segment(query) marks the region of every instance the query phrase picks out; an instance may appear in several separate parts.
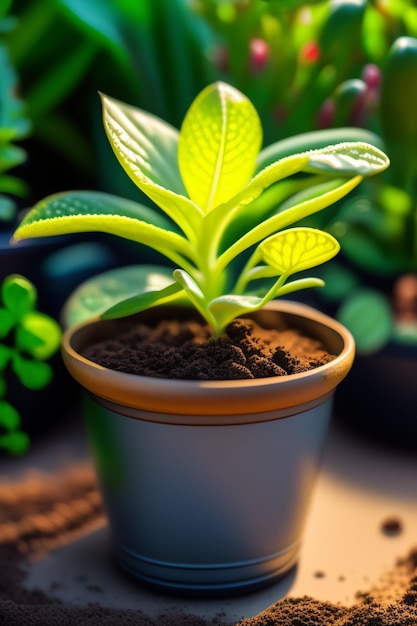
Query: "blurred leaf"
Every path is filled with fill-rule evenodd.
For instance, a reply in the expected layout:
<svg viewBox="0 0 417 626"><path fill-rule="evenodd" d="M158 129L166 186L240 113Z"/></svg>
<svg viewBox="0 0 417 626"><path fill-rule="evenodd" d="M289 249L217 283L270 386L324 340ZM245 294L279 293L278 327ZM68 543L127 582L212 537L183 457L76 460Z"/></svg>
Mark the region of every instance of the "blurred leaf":
<svg viewBox="0 0 417 626"><path fill-rule="evenodd" d="M0 372L5 369L6 366L9 360L13 354L13 349L8 346L1 343L0 344ZM0 337L3 338L3 335L0 334ZM1 392L0 395L1 397Z"/></svg>
<svg viewBox="0 0 417 626"><path fill-rule="evenodd" d="M40 389L48 385L52 379L53 375L53 371L49 364L42 361L38 361L24 358L17 354L14 354L12 361L12 367L14 372L18 377L22 384L29 389L36 390Z"/></svg>
<svg viewBox="0 0 417 626"><path fill-rule="evenodd" d="M35 311L31 311L23 316L16 331L16 346L21 350L26 352L37 359L44 360L48 359L59 349L61 338L61 329L58 323L51 317L43 313Z"/></svg>
<svg viewBox="0 0 417 626"><path fill-rule="evenodd" d="M6 449L8 453L12 455L17 456L24 454L27 450L29 448L30 442L29 438L26 433L16 430L5 434L0 436L0 448Z"/></svg>
<svg viewBox="0 0 417 626"><path fill-rule="evenodd" d="M21 275L13 274L5 278L1 286L1 296L4 304L11 313L19 320L24 314L33 309L36 303L37 295L36 289L30 281Z"/></svg>
<svg viewBox="0 0 417 626"><path fill-rule="evenodd" d="M325 265L321 270L320 274L325 283L321 291L321 296L331 302L340 302L351 293L354 289L358 288L360 284L360 280L357 273L341 264L338 260L333 260L332 262Z"/></svg>
<svg viewBox="0 0 417 626"><path fill-rule="evenodd" d="M383 294L376 290L361 288L352 293L343 303L337 314L337 319L350 330L354 337L358 353L365 354L376 352L385 346L392 336L394 325L393 318L389 301Z"/></svg>
<svg viewBox="0 0 417 626"><path fill-rule="evenodd" d="M12 199L0 193L0 230L1 228L2 222L6 224L13 222L14 218L15 218L17 213L17 209L16 205ZM0 179L0 185L1 183L1 177Z"/></svg>
<svg viewBox="0 0 417 626"><path fill-rule="evenodd" d="M15 325L17 321L15 316L7 309L0 307L0 338L4 338L8 336L8 335Z"/></svg>
<svg viewBox="0 0 417 626"><path fill-rule="evenodd" d="M0 426L8 430L13 430L17 429L20 425L21 420L18 411L8 402L0 399Z"/></svg>

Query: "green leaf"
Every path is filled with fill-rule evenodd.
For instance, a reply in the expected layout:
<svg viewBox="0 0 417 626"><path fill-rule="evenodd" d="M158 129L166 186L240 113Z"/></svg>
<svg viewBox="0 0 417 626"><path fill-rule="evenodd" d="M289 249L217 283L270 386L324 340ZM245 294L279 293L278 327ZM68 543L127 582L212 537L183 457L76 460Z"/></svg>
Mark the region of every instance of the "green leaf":
<svg viewBox="0 0 417 626"><path fill-rule="evenodd" d="M392 336L394 325L390 304L388 299L380 292L373 289L359 288L346 298L339 310L336 317L352 332L355 340L358 353L369 354L378 351L386 345Z"/></svg>
<svg viewBox="0 0 417 626"><path fill-rule="evenodd" d="M8 430L13 430L17 429L20 425L21 421L20 416L17 410L8 402L4 400L0 400L0 426Z"/></svg>
<svg viewBox="0 0 417 626"><path fill-rule="evenodd" d="M61 316L64 326L68 327L101 314L115 305L138 294L161 290L169 285L173 284L172 268L156 265L136 265L112 269L99 275L89 278L76 288L65 303Z"/></svg>
<svg viewBox="0 0 417 626"><path fill-rule="evenodd" d="M266 263L276 269L279 274L288 275L311 268L326 262L338 253L340 246L336 239L327 233L316 229L304 227L293 228L282 231L268 238L259 245L260 250Z"/></svg>
<svg viewBox="0 0 417 626"><path fill-rule="evenodd" d="M216 321L217 334L219 335L233 319L246 313L258 310L264 305L264 298L253 296L228 294L214 299L209 303L208 308Z"/></svg>
<svg viewBox="0 0 417 626"><path fill-rule="evenodd" d="M160 207L191 238L193 231L201 216L201 210L187 197L178 166L178 131L168 124L153 115L104 95L101 95L103 108L103 120L107 136L118 160L133 182Z"/></svg>
<svg viewBox="0 0 417 626"><path fill-rule="evenodd" d="M195 307L206 320L210 324L216 329L216 326L207 307L204 294L200 287L188 273L180 269L176 269L173 273L174 278L184 290L189 299Z"/></svg>
<svg viewBox="0 0 417 626"><path fill-rule="evenodd" d="M385 153L370 144L357 142L346 142L308 153L309 159L306 167L304 171L315 173L325 172L337 175L366 176L374 175L383 171L388 167L390 163L388 158Z"/></svg>
<svg viewBox="0 0 417 626"><path fill-rule="evenodd" d="M18 430L10 432L0 436L0 448L7 450L11 455L18 456L25 453L30 445L30 441L28 435L21 431Z"/></svg>
<svg viewBox="0 0 417 626"><path fill-rule="evenodd" d="M145 293L138 294L118 303L105 311L100 316L104 319L110 319L127 316L147 309L153 306L165 304L172 301L173 297L177 297L182 290L181 285L174 283L160 290L148 291Z"/></svg>
<svg viewBox="0 0 417 626"><path fill-rule="evenodd" d="M21 222L14 235L16 240L24 238L26 229L30 226L40 221L47 221L72 216L72 220L76 222L80 216L92 216L96 215L100 217L117 215L146 222L167 230L174 230L173 224L165 217L153 209L131 200L103 192L84 190L86 191L71 191L58 193L48 196L37 203ZM77 232L77 228L74 224L72 232ZM46 228L44 223L42 229Z"/></svg>
<svg viewBox="0 0 417 626"><path fill-rule="evenodd" d="M364 143L370 144L378 148L383 150L384 146L382 139L378 135L367 129L352 127L323 129L299 134L278 141L264 148L260 153L257 160L257 166L256 171L259 172L266 167L285 157L305 152L311 150L326 148L328 146L347 142Z"/></svg>
<svg viewBox="0 0 417 626"><path fill-rule="evenodd" d="M37 295L36 289L30 281L24 277L16 274L5 277L1 289L2 300L7 309L17 318L19 318L27 312L33 309L36 303Z"/></svg>
<svg viewBox="0 0 417 626"><path fill-rule="evenodd" d="M7 389L7 385L5 379L1 371L0 373L0 398L4 398L6 394Z"/></svg>
<svg viewBox="0 0 417 626"><path fill-rule="evenodd" d="M192 252L185 238L165 228L167 221L163 218L162 222L165 226L161 227L142 220L142 216L146 218L152 217L152 222L160 223L160 218L152 210L132 201L105 193L87 192L72 192L55 194L40 201L25 218L13 235L16 240L39 236L52 236L71 233L92 232L104 232L145 244L164 254L175 262L178 257L177 252L191 256Z"/></svg>
<svg viewBox="0 0 417 626"><path fill-rule="evenodd" d="M12 368L16 375L24 386L32 390L38 390L48 385L52 379L53 375L53 371L48 363L24 358L17 354L14 354L12 361Z"/></svg>
<svg viewBox="0 0 417 626"><path fill-rule="evenodd" d="M14 352L13 348L11 348L8 346L0 343L0 374L5 368L8 362L12 356Z"/></svg>
<svg viewBox="0 0 417 626"><path fill-rule="evenodd" d="M207 87L199 94L190 107L183 122L180 133L178 151L180 171L190 197L206 214L214 207L227 201L242 189L248 182L253 173L262 140L262 130L258 114L250 101L238 91L226 83L218 82Z"/></svg>
<svg viewBox="0 0 417 626"><path fill-rule="evenodd" d="M2 195L1 182L0 183L0 227L4 224L10 223L11 224L16 216L17 212L17 208L15 203L12 199L5 195Z"/></svg>
<svg viewBox="0 0 417 626"><path fill-rule="evenodd" d="M359 175L347 181L343 181L336 187L326 191L319 196L302 201L298 204L289 207L261 223L245 234L222 254L218 261L218 267L223 268L240 253L278 231L329 206L343 197L357 186L363 180Z"/></svg>
<svg viewBox="0 0 417 626"><path fill-rule="evenodd" d="M0 338L6 338L15 325L17 321L15 316L8 310L4 308L0 308Z"/></svg>
<svg viewBox="0 0 417 626"><path fill-rule="evenodd" d="M59 348L61 339L61 329L58 323L52 318L44 313L34 311L26 314L21 320L16 332L16 344L19 349L26 352L37 359L45 360L51 357Z"/></svg>
<svg viewBox="0 0 417 626"><path fill-rule="evenodd" d="M214 326L219 336L230 322L237 317L249 312L254 312L263 308L266 303L278 296L284 296L299 290L315 287L322 287L324 283L321 279L315 278L304 278L283 284L278 280L263 297L259 297L251 295L227 294L214 299L209 303L208 308L216 322Z"/></svg>
<svg viewBox="0 0 417 626"><path fill-rule="evenodd" d="M351 181L344 181L346 185L344 195L359 183L364 176L369 176L380 172L388 167L389 161L384 153L369 144L358 142L346 142L343 143L286 157L270 165L257 174L243 189L227 202L216 207L214 211L206 217L210 224L217 222L225 227L231 219L234 210L253 201L261 195L267 188L281 180L300 172L325 174L335 176L353 176ZM320 209L312 208L318 204L305 202L298 207L299 217L294 217L289 224L307 216ZM267 236L265 225L272 222L267 221L254 228L252 232L264 232L261 238ZM336 201L336 189L331 200L332 194L323 194L323 198L328 197L330 201L326 206ZM342 191L343 185L338 188ZM242 241L237 244L241 247Z"/></svg>

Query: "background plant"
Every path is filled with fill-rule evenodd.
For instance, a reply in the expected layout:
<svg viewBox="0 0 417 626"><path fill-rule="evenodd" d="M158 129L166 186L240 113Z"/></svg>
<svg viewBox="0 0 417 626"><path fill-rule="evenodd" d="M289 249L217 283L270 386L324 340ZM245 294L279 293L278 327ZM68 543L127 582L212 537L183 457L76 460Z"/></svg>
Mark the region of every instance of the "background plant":
<svg viewBox="0 0 417 626"><path fill-rule="evenodd" d="M2 430L0 434L0 447L12 454L22 454L27 448L30 442L27 436L21 429L21 417L15 407L7 399L9 376L15 376L25 388L36 391L48 385L53 377L52 367L46 362L59 348L61 336L60 327L54 319L36 310L36 290L33 284L21 275L8 275L1 284L0 295L0 426Z"/></svg>
<svg viewBox="0 0 417 626"><path fill-rule="evenodd" d="M0 8L0 227L12 223L16 216L17 210L15 198L24 197L28 191L27 185L23 179L10 171L25 162L27 158L27 152L17 143L29 135L31 124L25 113L23 101L19 98L17 86L18 82L17 75L10 61L7 47L4 41L7 34L16 27L16 22L8 13L8 2L3 2Z"/></svg>
<svg viewBox="0 0 417 626"><path fill-rule="evenodd" d="M417 277L417 37L401 36L393 42L381 67L366 66L359 78L343 82L335 92L332 101L333 116L332 123L361 123L374 128L381 138L381 145L390 157L391 167L378 178L365 180L362 187L348 200L341 202L327 220L319 220L316 225L327 229L341 241L346 264L335 263L329 271L325 270L326 286L324 293L331 302L339 304L339 316L353 329L360 351L373 351L382 347L390 340L417 345L417 321L396 317L391 305L391 295L402 275L410 274ZM346 106L345 94L349 94L349 107Z"/></svg>

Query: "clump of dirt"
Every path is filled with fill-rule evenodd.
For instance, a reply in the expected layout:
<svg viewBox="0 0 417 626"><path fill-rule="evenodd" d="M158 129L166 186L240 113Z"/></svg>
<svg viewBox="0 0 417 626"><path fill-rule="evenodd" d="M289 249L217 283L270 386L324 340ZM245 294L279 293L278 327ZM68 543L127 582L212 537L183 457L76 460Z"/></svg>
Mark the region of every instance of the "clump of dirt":
<svg viewBox="0 0 417 626"><path fill-rule="evenodd" d="M83 356L107 368L133 374L163 378L190 380L228 380L262 378L295 374L315 368L334 359L335 355L330 354L320 342L293 329L276 330L264 329L251 319L237 319L228 326L224 335L219 338L212 338L209 326L195 321L174 320L161 322L155 328L142 324L137 324L119 336L95 344L84 351Z"/></svg>
<svg viewBox="0 0 417 626"><path fill-rule="evenodd" d="M357 602L352 606L348 607L338 604L320 601L307 597L283 599L254 617L242 620L236 626L369 626L411 626L417 623L417 549L413 549L405 558L399 559L392 570L388 572L374 588L366 592L358 592L356 596Z"/></svg>

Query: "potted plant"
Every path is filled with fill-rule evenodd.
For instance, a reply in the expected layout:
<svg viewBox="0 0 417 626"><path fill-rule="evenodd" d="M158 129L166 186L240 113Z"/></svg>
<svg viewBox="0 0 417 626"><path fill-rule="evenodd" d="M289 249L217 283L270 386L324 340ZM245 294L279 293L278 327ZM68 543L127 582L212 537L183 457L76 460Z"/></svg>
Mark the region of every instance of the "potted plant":
<svg viewBox="0 0 417 626"><path fill-rule="evenodd" d="M206 87L191 104L179 131L150 114L102 94L104 127L116 156L128 175L166 214L122 198L98 192L76 191L54 195L38 202L15 232L15 238L99 230L149 245L169 259L176 269L141 267L137 278L142 292L134 294L135 267L119 293L114 273L90 291L93 311L101 315L68 328L63 341L63 357L69 371L87 392L85 402L87 423L119 564L139 579L169 591L192 593L227 593L249 589L274 581L296 564L300 538L330 416L333 391L351 368L355 347L350 333L336 321L302 304L274 299L323 282L302 273L336 255L339 243L325 232L291 225L343 197L366 177L387 168L387 156L369 144L348 142L296 153L276 160L261 150L262 130L257 113L249 99L228 84L217 82ZM151 331L150 350L166 337L169 345L162 346L162 362L171 371L180 359L172 344L185 333L190 340L189 320L206 338L187 341L187 351L206 350L223 369L222 380L201 380L162 378L159 369L150 376L116 371L85 356L92 344L105 339L107 354L120 329L130 330L132 322L141 324L139 333ZM278 354L272 342L276 331L293 328L311 338L323 359L314 369L284 352L283 362L294 364L296 373L285 374L260 351ZM99 295L131 295L103 310ZM230 366L229 350L233 352L239 379L224 372L224 360ZM247 372L250 364L267 366L260 379ZM266 339L250 337L257 323L266 329ZM173 318L176 338L166 330ZM234 347L232 335L241 340L239 348ZM277 196L286 199L277 207ZM146 359L144 350L136 362Z"/></svg>

